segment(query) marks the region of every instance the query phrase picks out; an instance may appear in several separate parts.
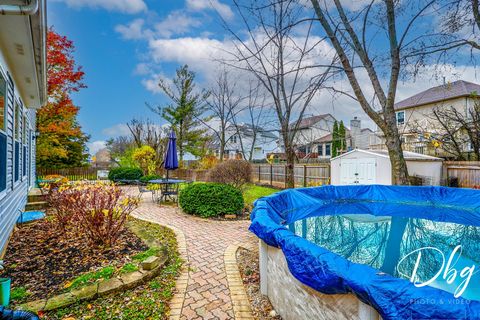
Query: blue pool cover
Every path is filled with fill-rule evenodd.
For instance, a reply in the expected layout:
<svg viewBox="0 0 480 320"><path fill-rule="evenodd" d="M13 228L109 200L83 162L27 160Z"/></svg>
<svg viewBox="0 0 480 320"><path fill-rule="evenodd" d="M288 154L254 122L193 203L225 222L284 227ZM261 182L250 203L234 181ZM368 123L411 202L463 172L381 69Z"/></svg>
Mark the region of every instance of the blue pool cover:
<svg viewBox="0 0 480 320"><path fill-rule="evenodd" d="M291 273L300 281L324 294L336 294L353 293L362 301L374 307L384 319L480 319L480 301L454 297L452 293L429 286L418 287L409 281L380 271L366 264L354 263L343 257L294 234L287 225L312 216L320 216L345 214L348 207L348 214L361 213L376 216L389 216L393 219L397 218L419 218L437 222L447 222L467 226L480 227L480 191L476 190L439 187L373 186L329 186L314 188L291 189L257 200L251 216L252 221L250 230L269 245L283 249ZM469 284L476 287L480 284Z"/></svg>
<svg viewBox="0 0 480 320"><path fill-rule="evenodd" d="M19 217L17 221L17 223L21 223L19 224L31 222L37 220L42 219L45 217L45 213L42 211L24 211Z"/></svg>

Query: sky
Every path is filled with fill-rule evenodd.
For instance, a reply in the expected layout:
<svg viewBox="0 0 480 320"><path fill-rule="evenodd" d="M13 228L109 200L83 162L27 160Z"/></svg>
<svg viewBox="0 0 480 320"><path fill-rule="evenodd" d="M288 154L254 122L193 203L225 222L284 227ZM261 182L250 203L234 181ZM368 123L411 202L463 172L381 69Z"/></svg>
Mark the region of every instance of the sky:
<svg viewBox="0 0 480 320"><path fill-rule="evenodd" d="M228 33L221 24L222 20L235 27L239 26L239 19L229 0L49 0L48 5L48 20L58 33L65 35L74 42L76 49L74 57L85 73L85 84L89 87L73 95L75 103L80 106L79 121L84 131L91 136L88 146L92 154L104 147L107 139L128 133L127 122L133 118L150 119L160 125L165 122L146 107L145 103L163 106L169 102L157 85L160 78L172 78L176 68L186 63L197 74L198 86L207 88L214 80L219 67L215 59L231 46ZM345 97L332 99L331 94L323 93L314 98L307 114L329 113L348 124L353 115L361 118L364 126L375 128L355 102ZM439 69L432 65L415 82L409 80L399 84L397 99L401 100L430 87L442 84L443 78L434 72ZM443 74L448 82L460 79L479 83L475 67L458 65L454 67L447 66ZM352 0L355 5L359 2Z"/></svg>

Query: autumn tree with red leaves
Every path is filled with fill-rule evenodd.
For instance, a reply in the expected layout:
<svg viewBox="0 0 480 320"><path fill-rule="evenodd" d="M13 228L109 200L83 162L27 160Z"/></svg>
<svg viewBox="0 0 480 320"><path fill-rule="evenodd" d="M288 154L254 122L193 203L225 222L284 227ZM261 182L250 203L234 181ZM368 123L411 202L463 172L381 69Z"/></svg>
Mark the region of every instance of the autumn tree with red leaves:
<svg viewBox="0 0 480 320"><path fill-rule="evenodd" d="M37 112L37 129L40 135L37 141L37 167L44 167L55 168L80 166L86 163L88 155L86 151L86 143L89 138L82 130L77 120L79 107L73 104L70 94L86 87L82 81L84 76L82 68L76 65L73 55L74 49L73 42L64 36L60 35L50 28L47 35L47 59L48 103Z"/></svg>

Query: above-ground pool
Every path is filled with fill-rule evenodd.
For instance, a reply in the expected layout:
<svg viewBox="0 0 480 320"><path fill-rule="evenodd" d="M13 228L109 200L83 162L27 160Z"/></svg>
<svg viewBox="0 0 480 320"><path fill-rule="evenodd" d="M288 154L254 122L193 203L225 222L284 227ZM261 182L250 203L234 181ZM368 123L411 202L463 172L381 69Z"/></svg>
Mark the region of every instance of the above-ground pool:
<svg viewBox="0 0 480 320"><path fill-rule="evenodd" d="M480 191L476 190L435 187L374 186L332 186L286 190L257 201L252 216L251 230L268 245L282 250L291 274L302 283L324 294L353 294L364 303L371 306L385 319L480 319Z"/></svg>

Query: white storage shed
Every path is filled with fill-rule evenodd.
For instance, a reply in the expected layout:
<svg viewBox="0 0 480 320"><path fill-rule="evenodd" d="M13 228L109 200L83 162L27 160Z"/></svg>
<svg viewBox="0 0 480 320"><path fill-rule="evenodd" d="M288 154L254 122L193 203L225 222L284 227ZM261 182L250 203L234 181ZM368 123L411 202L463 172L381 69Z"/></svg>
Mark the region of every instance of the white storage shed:
<svg viewBox="0 0 480 320"><path fill-rule="evenodd" d="M392 185L391 166L388 151L384 150L368 150L356 149L331 159L331 184L336 185L375 184L388 185ZM410 175L420 177L423 179L425 185L440 185L441 182L443 159L416 153L404 151L404 156L406 160L408 169Z"/></svg>

